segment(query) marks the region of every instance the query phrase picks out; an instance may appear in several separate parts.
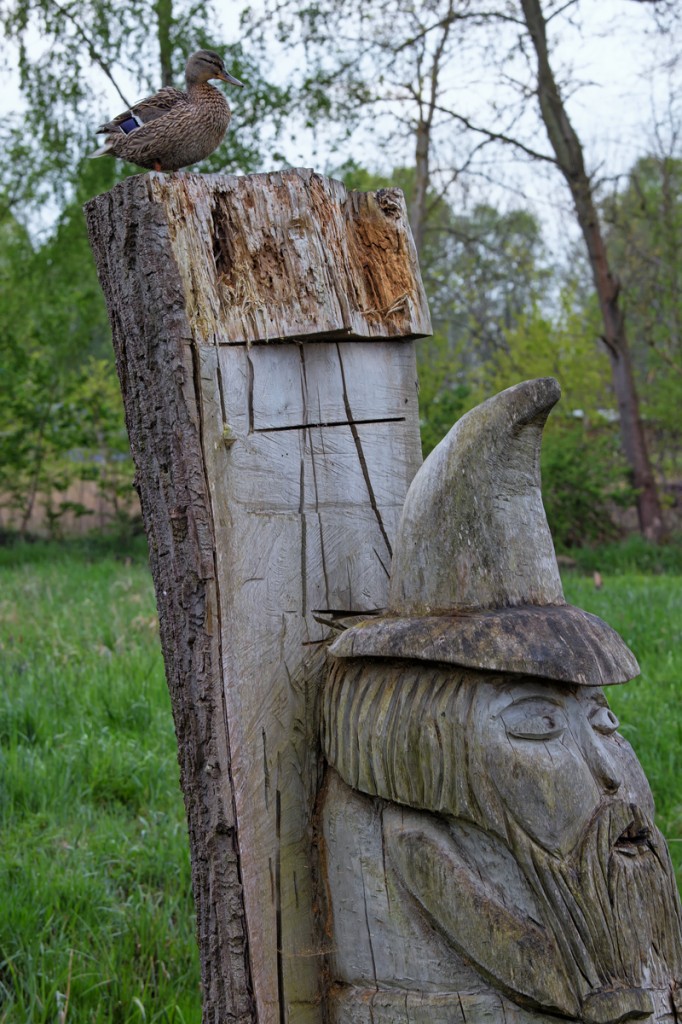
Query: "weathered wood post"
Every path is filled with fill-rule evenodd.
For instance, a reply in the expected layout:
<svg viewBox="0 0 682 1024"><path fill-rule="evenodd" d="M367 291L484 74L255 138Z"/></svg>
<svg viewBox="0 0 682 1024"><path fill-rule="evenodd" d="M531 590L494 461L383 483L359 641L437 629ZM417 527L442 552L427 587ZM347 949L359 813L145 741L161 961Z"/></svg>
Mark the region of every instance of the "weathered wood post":
<svg viewBox="0 0 682 1024"><path fill-rule="evenodd" d="M319 1023L326 1019L322 973L324 946L316 932L312 857L314 808L320 782L319 699L325 645L339 616L370 615L385 607L393 541L408 485L421 462L413 339L431 331L402 196L396 189L361 195L306 170L242 177L145 175L129 179L86 205L90 237L109 311L159 607L162 642L174 714L189 828L204 990L204 1021Z"/></svg>

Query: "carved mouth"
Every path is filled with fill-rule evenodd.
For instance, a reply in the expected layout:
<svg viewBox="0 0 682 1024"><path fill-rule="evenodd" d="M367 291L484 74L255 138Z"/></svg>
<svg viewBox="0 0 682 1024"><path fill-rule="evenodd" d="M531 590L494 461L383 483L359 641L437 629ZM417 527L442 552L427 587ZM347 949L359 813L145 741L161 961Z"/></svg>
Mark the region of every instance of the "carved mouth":
<svg viewBox="0 0 682 1024"><path fill-rule="evenodd" d="M649 852L653 849L653 845L651 831L648 827L637 821L633 821L628 826L621 834L616 841L614 845L614 850L619 853L630 857L644 854Z"/></svg>

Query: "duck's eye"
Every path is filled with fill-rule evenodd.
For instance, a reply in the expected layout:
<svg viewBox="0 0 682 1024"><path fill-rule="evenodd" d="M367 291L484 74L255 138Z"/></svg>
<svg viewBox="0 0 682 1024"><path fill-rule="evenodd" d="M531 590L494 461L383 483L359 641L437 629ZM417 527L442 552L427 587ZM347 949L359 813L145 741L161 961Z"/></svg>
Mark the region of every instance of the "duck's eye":
<svg viewBox="0 0 682 1024"><path fill-rule="evenodd" d="M596 731L604 735L612 735L618 728L620 723L614 713L605 705L599 705L589 714L589 720L592 727Z"/></svg>
<svg viewBox="0 0 682 1024"><path fill-rule="evenodd" d="M518 739L536 740L540 741L552 739L561 736L567 727L567 721L564 711L559 707L544 701L524 701L506 709L501 716L508 735Z"/></svg>

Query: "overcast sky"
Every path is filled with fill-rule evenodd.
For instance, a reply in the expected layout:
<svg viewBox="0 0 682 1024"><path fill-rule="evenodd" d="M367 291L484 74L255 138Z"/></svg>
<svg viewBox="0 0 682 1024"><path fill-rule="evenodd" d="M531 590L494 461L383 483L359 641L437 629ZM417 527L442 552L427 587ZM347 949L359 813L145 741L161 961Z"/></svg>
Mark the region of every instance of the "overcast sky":
<svg viewBox="0 0 682 1024"><path fill-rule="evenodd" d="M562 16L551 23L561 30L554 59L555 66L571 66L574 78L585 83L569 100L569 113L585 147L589 168L605 176L624 173L640 155L655 148L654 125L666 121L670 95L676 96L677 114L682 115L682 86L679 56L682 41L678 27L678 37L657 35L651 31L652 21L646 5L627 0L584 0L580 7L583 30L579 35ZM325 172L338 165L345 156L354 155L371 168L374 158L380 170L389 171L392 166L413 162L412 146L406 145L404 154L394 150L382 159L370 140L350 147L347 153L332 152L326 144L325 134L301 131L284 149L291 164L303 164ZM23 107L24 102L18 91L16 76L11 70L0 73L0 115ZM94 69L93 89L102 91L103 114L112 114L120 109L121 103L100 72ZM225 11L223 37L227 43L235 38L241 2L222 6ZM284 57L271 61L268 71L285 78L291 63ZM239 101L238 93L230 91L230 102L236 106ZM555 201L563 186L557 181L557 192L550 200ZM538 147L546 148L543 139L538 139Z"/></svg>
<svg viewBox="0 0 682 1024"><path fill-rule="evenodd" d="M671 92L677 94L678 113L682 120L682 25L678 26L676 35L663 36L652 31L653 21L647 5L629 0L584 0L579 6L582 31L574 29L565 17L558 18L550 24L550 42L558 43L553 59L556 66L571 67L574 79L586 83L570 98L569 112L594 164L603 164L612 173L626 170L639 155L653 144L652 128L655 118L663 119ZM317 157L325 158L323 141L319 140ZM273 70L277 70L277 61L273 61ZM310 148L304 155L313 155Z"/></svg>

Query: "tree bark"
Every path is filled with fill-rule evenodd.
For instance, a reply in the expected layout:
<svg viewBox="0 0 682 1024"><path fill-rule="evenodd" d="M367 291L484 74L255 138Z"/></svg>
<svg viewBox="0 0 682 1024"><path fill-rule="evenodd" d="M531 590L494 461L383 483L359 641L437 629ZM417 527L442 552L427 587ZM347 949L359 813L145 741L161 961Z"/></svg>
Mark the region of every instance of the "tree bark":
<svg viewBox="0 0 682 1024"><path fill-rule="evenodd" d="M622 443L637 494L637 505L640 529L644 536L657 543L664 536L664 522L640 413L638 396L633 373L624 315L619 303L619 283L610 266L599 215L594 199L592 184L586 170L582 146L568 116L550 63L545 20L540 0L520 0L524 18L537 58L537 92L542 118L559 167L567 182L572 195L577 218L587 249L601 312L604 330L603 338L610 357L614 390L618 402Z"/></svg>
<svg viewBox="0 0 682 1024"><path fill-rule="evenodd" d="M422 253L426 222L428 189L430 181L430 171L429 167L430 153L430 136L431 126L429 122L420 120L417 126L416 137L415 162L415 187L411 205L411 226L417 252Z"/></svg>
<svg viewBox="0 0 682 1024"><path fill-rule="evenodd" d="M202 460L201 409L195 386L195 353L185 340L191 335L186 323L182 280L174 261L163 259L163 272L152 270L160 254L168 255L168 227L162 206L151 202L144 177L136 177L87 204L88 228L110 314L119 373L155 583L163 651L177 737L182 787L188 821L205 1005L212 1008L205 1021L256 1022L248 955L247 931L240 880L238 835L233 795L226 782L230 763L229 737L220 687L221 640L218 632L209 625L220 617L209 482Z"/></svg>
<svg viewBox="0 0 682 1024"><path fill-rule="evenodd" d="M128 179L86 206L90 236L109 310L158 602L163 647L176 727L189 830L204 993L204 1023L321 1024L325 938L317 933L312 838L319 777L318 700L325 646L338 616L370 613L385 605L392 544L407 487L420 462L414 337L429 332L428 313L402 197L396 189L362 196L306 170L279 174L225 177L145 175Z"/></svg>
<svg viewBox="0 0 682 1024"><path fill-rule="evenodd" d="M425 37L422 44L424 48L418 59L417 89L413 91L419 112L415 135L415 186L411 204L410 223L417 253L421 254L423 249L428 211L428 194L431 182L430 157L431 159L433 122L438 102L443 59L452 27L456 17L451 1L439 27L439 38L431 58L431 64L424 81L421 70L427 50Z"/></svg>
<svg viewBox="0 0 682 1024"><path fill-rule="evenodd" d="M161 76L161 83L163 87L173 86L174 82L172 58L173 48L171 33L173 22L173 0L156 0L154 9L156 14Z"/></svg>

